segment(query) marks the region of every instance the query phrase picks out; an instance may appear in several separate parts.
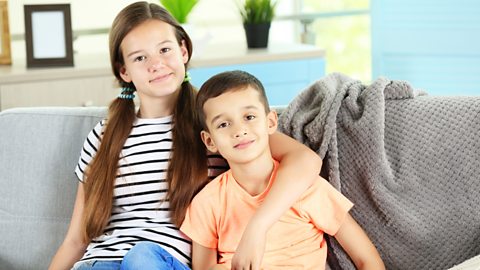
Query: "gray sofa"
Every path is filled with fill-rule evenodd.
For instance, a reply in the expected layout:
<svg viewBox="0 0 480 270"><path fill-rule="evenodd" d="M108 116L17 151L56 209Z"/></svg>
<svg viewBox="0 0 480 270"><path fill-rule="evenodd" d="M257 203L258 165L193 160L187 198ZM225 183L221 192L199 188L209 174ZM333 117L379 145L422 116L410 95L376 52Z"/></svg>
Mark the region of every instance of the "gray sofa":
<svg viewBox="0 0 480 270"><path fill-rule="evenodd" d="M7 110L0 113L0 269L46 269L50 260L63 239L69 223L77 185L77 181L73 172L85 137L90 130L106 113L106 108L82 108L20 108ZM474 268L455 268L458 269L478 269L479 260L469 262ZM478 179L471 185L478 188L480 184ZM471 230L480 230L479 225ZM478 247L471 248L478 251ZM456 211L453 207L450 211ZM477 139L479 134L477 130Z"/></svg>
<svg viewBox="0 0 480 270"><path fill-rule="evenodd" d="M106 113L105 108L55 108L22 108L6 110L0 113L0 252L0 269L47 269L49 263L56 250L64 238L70 219L78 182L73 172L79 156L85 137L93 127Z"/></svg>

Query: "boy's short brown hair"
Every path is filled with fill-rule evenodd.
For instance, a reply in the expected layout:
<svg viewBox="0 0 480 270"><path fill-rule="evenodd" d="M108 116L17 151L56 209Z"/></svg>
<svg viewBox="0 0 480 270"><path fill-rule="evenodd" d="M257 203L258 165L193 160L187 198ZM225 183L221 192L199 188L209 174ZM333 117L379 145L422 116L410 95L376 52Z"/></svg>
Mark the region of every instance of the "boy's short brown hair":
<svg viewBox="0 0 480 270"><path fill-rule="evenodd" d="M206 123L206 117L204 113L203 107L207 100L217 97L224 93L232 91L242 90L249 86L256 90L259 94L260 101L264 105L266 114L270 111L268 101L263 84L254 76L248 72L237 70L219 73L207 80L201 87L197 95L196 104L196 108L200 124L204 130L208 130Z"/></svg>

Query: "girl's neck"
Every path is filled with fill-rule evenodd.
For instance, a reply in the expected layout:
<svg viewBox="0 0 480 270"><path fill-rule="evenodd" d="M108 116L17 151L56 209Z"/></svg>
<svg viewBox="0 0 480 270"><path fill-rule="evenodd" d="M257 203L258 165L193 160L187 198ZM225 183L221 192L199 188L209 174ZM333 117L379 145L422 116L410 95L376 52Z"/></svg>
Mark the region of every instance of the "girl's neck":
<svg viewBox="0 0 480 270"><path fill-rule="evenodd" d="M269 151L267 155L263 155L251 162L243 164L230 164L233 176L236 182L247 192L252 196L256 196L260 194L267 188L274 166L273 158L271 156Z"/></svg>
<svg viewBox="0 0 480 270"><path fill-rule="evenodd" d="M147 98L145 99L141 100L139 109L137 115L140 118L150 119L155 118L160 118L172 115L174 108L174 101L171 99L157 99Z"/></svg>

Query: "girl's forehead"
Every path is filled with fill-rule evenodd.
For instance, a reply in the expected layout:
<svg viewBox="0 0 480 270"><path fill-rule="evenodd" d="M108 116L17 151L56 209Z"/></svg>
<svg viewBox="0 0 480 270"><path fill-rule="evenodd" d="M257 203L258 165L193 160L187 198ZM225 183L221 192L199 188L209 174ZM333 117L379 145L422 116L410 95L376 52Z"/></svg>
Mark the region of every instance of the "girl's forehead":
<svg viewBox="0 0 480 270"><path fill-rule="evenodd" d="M173 26L163 21L156 19L151 19L141 23L135 27L126 35L124 39L128 38L129 36L142 37L149 37L153 36L161 38L164 37L175 37L175 31Z"/></svg>
<svg viewBox="0 0 480 270"><path fill-rule="evenodd" d="M142 23L131 30L123 39L121 43L121 47L124 53L127 51L136 50L141 50L143 46L147 46L150 44L157 44L169 41L177 43L174 27L167 23L159 20L149 20Z"/></svg>

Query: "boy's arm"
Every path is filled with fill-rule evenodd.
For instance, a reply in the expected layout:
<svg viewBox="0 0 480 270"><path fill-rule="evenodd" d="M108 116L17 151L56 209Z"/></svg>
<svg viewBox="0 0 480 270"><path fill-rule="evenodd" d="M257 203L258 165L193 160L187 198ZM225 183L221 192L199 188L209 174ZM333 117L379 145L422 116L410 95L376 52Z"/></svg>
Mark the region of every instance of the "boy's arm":
<svg viewBox="0 0 480 270"><path fill-rule="evenodd" d="M384 270L385 266L376 248L367 235L357 222L353 218L350 214L347 214L344 222L338 231L335 235L336 239L345 251L350 257L354 263L357 269Z"/></svg>
<svg viewBox="0 0 480 270"><path fill-rule="evenodd" d="M192 246L192 270L203 270L207 269L211 270L216 269L227 269L222 266L217 264L217 250L205 247L193 241Z"/></svg>
<svg viewBox="0 0 480 270"><path fill-rule="evenodd" d="M284 212L290 208L311 185L318 176L320 172L322 164L321 158L314 152L306 146L280 132L276 132L269 137L271 150L273 158L279 161L280 165L278 170L276 179L269 193L250 221L246 228L232 261L232 267L242 269L242 267L251 267L251 269L260 269L264 251L266 234L270 227L282 216Z"/></svg>

